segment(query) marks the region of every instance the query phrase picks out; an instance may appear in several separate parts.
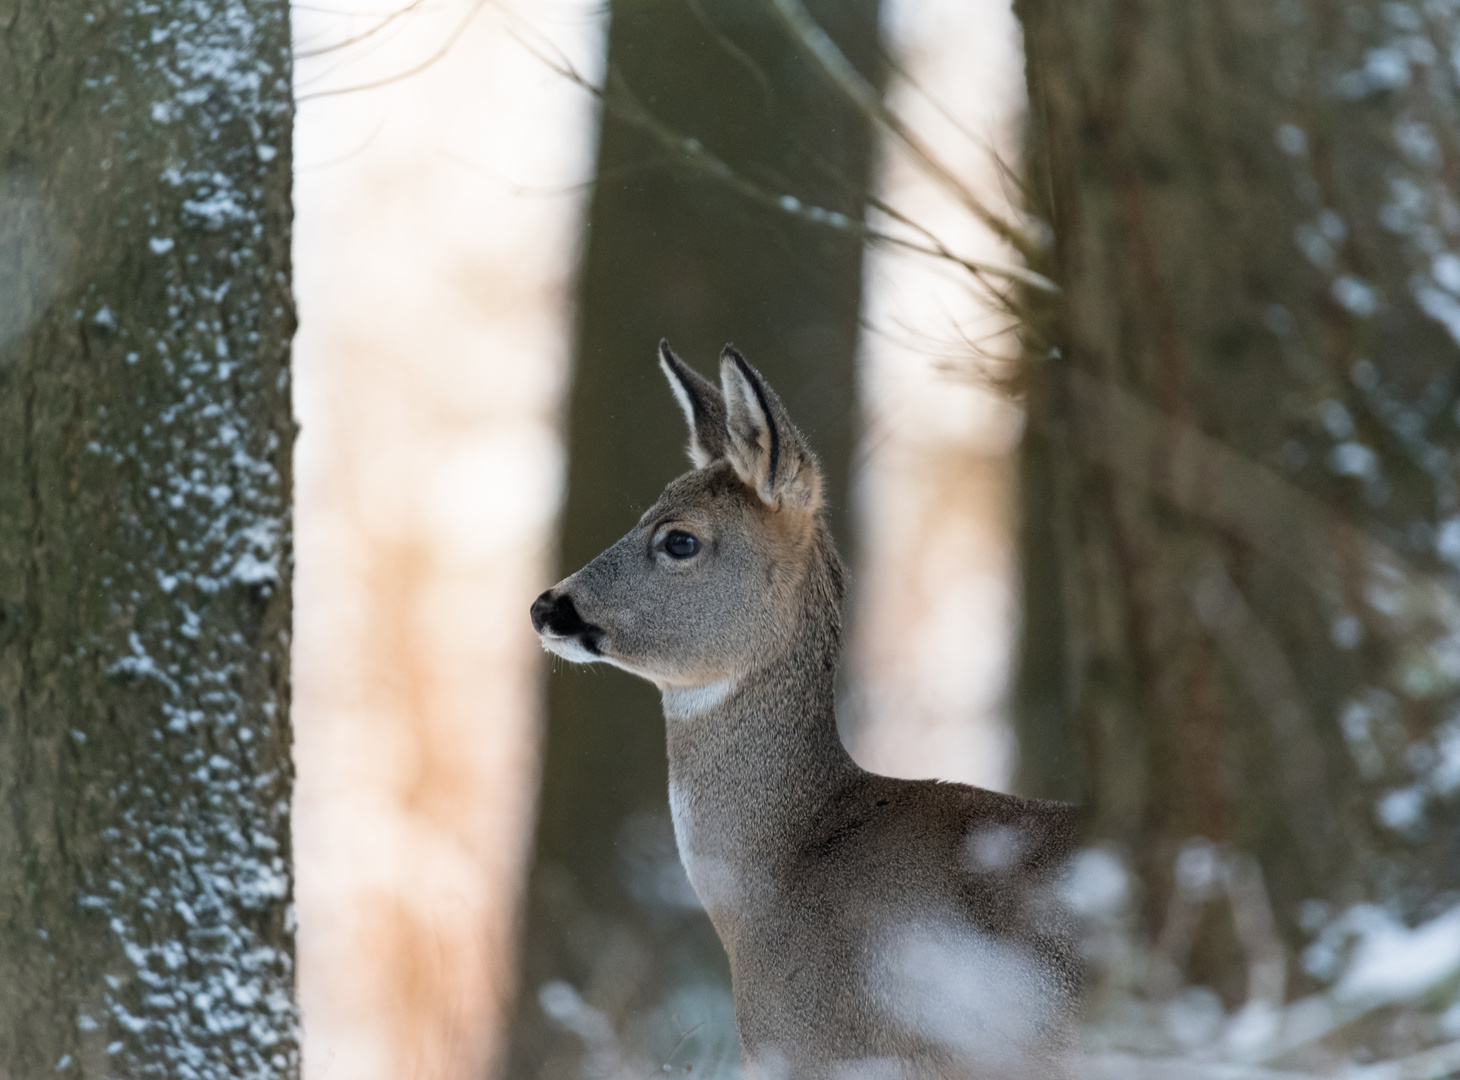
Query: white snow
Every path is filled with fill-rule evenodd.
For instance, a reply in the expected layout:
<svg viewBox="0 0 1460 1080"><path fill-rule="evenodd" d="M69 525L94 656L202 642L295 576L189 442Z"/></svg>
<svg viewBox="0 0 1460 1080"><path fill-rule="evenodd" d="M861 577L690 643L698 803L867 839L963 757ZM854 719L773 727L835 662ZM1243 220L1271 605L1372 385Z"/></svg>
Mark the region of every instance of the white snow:
<svg viewBox="0 0 1460 1080"><path fill-rule="evenodd" d="M1389 913L1373 906L1363 905L1349 911L1345 918L1360 932L1349 965L1335 988L1336 995L1342 1000L1395 1001L1417 997L1460 972L1460 906L1413 929L1407 927Z"/></svg>

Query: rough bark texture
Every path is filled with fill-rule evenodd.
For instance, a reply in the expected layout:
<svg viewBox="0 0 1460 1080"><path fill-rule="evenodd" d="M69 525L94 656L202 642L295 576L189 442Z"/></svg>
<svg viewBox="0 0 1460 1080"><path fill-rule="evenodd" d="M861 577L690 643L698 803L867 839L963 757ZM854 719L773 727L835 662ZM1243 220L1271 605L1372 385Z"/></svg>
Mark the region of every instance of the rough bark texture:
<svg viewBox="0 0 1460 1080"><path fill-rule="evenodd" d="M561 574L576 570L627 531L668 479L688 469L683 420L654 359L661 335L702 372L717 379L719 347L733 340L773 383L826 468L831 521L845 549L847 475L856 429L854 355L858 329L861 245L856 238L748 202L722 181L694 175L650 137L609 115L603 125L580 284L576 371L569 416L570 465L560 553ZM663 719L655 689L620 671L557 670L551 678L541 806L511 1053L504 1068L513 1076L573 1076L611 1061L694 1064L696 1072L737 1061L724 956L678 865L668 818ZM669 0L617 0L611 5L608 84L624 86L662 124L698 142L755 183L859 220L872 159L869 127L802 57L767 5ZM876 0L813 5L813 12L861 71L876 79Z"/></svg>
<svg viewBox="0 0 1460 1080"><path fill-rule="evenodd" d="M1125 850L1141 874L1146 925L1158 931L1173 891L1173 865L1183 842L1200 836L1258 856L1284 938L1295 944L1340 906L1368 898L1392 904L1410 921L1451 903L1460 875L1457 609L1460 286L1456 69L1458 7L1453 2L1370 4L1252 0L1018 0L1027 40L1031 117L1029 188L1035 211L1054 228L1043 269L1063 287L1057 298L1035 296L1028 373L1030 423L1023 456L1024 658L1019 690L1024 785L1030 793L1080 798L1093 805L1095 834ZM1242 967L1232 931L1211 920L1194 950L1191 974L1239 999Z"/></svg>
<svg viewBox="0 0 1460 1080"><path fill-rule="evenodd" d="M298 1075L289 838L290 416L288 362L294 318L289 289L291 105L288 5L214 0L81 4L15 0L0 7L0 1077L278 1078Z"/></svg>

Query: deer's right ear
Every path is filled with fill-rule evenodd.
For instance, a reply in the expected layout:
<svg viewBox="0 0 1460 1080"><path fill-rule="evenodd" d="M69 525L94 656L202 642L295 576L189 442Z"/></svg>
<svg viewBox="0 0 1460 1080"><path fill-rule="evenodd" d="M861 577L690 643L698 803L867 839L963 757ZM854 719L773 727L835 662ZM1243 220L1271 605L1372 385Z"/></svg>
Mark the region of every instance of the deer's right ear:
<svg viewBox="0 0 1460 1080"><path fill-rule="evenodd" d="M822 506L821 477L817 460L791 422L782 403L761 375L729 344L722 350L721 365L722 390L726 404L728 441L726 457L742 480L750 486L765 504L777 510L790 506L814 513Z"/></svg>
<svg viewBox="0 0 1460 1080"><path fill-rule="evenodd" d="M726 408L721 389L692 369L672 351L666 340L661 340L659 347L659 363L684 414L689 428L690 438L687 450L692 463L701 469L726 455Z"/></svg>

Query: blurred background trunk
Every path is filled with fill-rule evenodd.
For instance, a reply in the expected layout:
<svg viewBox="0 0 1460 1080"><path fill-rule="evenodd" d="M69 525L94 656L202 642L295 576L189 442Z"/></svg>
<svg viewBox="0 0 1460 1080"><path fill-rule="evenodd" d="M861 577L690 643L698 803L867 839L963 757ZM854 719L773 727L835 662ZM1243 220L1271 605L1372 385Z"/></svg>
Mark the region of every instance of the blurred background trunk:
<svg viewBox="0 0 1460 1080"><path fill-rule="evenodd" d="M870 179L872 138L866 120L826 85L766 5L658 0L611 4L606 81L612 103L604 118L579 288L576 365L568 419L569 473L561 528L559 577L577 569L628 530L669 479L687 469L683 423L654 360L662 335L694 366L716 379L719 347L731 340L766 374L813 443L827 472L831 525L847 555L847 480L857 425L854 358L858 336L862 246L858 238L757 205L696 167L695 148L681 157L667 155L663 134L692 139L755 185L859 220ZM585 1051L598 1070L638 1058L736 1067L738 1059L724 956L679 867L667 807L664 738L658 694L647 684L616 670L556 670L550 680L541 801L508 1071L512 1077L575 1075ZM822 24L860 70L880 86L876 0L812 5ZM660 133L623 120L624 110L642 108Z"/></svg>
<svg viewBox="0 0 1460 1080"><path fill-rule="evenodd" d="M1031 207L1054 231L1041 266L1064 290L1051 300L1034 297L1027 366L1029 422L1022 455L1023 664L1016 698L1025 791L1089 802L1095 831L1137 869L1142 923L1176 968L1238 1002L1245 993L1283 996L1281 967L1266 989L1244 986L1242 927L1223 917L1182 929L1167 914L1203 895L1202 853L1247 852L1259 861L1281 939L1295 946L1347 904L1379 900L1411 923L1439 910L1460 874L1455 794L1460 787L1457 477L1460 284L1455 5L1115 0L1080 6L1019 0L1026 36L1031 118L1027 176Z"/></svg>
<svg viewBox="0 0 1460 1080"><path fill-rule="evenodd" d="M289 12L284 2L62 5L18 0L0 21L0 559L0 1077L293 1077L298 1071L291 900L289 707L291 419L289 403L291 119Z"/></svg>

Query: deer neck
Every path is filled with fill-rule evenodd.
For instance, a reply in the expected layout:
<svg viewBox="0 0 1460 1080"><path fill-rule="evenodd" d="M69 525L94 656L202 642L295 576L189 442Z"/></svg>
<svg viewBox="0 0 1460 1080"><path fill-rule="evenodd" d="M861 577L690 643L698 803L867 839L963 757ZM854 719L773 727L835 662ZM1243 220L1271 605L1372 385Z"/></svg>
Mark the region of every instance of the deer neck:
<svg viewBox="0 0 1460 1080"><path fill-rule="evenodd" d="M692 883L713 917L718 907L745 907L766 891L754 881L796 847L827 801L861 773L839 740L834 713L834 679L840 652L840 564L829 563L809 573L799 622L785 647L759 667L734 679L688 690L669 690L665 696L671 810L679 849Z"/></svg>

